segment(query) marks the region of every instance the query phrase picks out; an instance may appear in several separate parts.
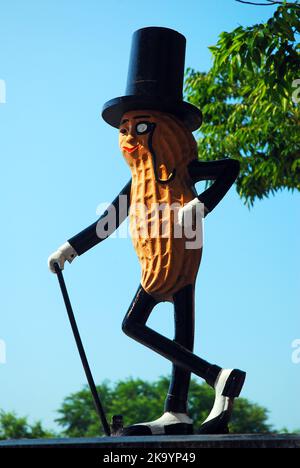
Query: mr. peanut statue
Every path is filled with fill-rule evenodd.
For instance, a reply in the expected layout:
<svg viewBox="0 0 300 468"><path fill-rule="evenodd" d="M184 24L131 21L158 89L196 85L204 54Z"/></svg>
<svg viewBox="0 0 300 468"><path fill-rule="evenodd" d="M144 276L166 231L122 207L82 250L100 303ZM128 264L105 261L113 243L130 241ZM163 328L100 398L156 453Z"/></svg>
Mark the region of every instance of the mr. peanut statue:
<svg viewBox="0 0 300 468"><path fill-rule="evenodd" d="M183 100L182 94L186 38L177 32L167 28L150 27L137 30L133 36L126 95L109 101L104 106L102 114L105 121L119 130L119 142L121 151L131 170L131 179L99 220L69 240L48 258L51 271L57 262L62 270L67 259L71 263L75 257L82 254L106 238L129 214L131 237L141 265L141 282L123 322L122 329L127 335L172 361L172 375L163 415L155 421L138 423L122 430L124 435L181 434L193 434L193 422L187 411L188 394L191 372L202 378L215 390L215 402L209 415L201 426L200 433L213 434L227 432L234 399L239 396L245 377L245 372L237 369L225 369L212 364L193 354L194 330L194 297L195 283L202 253L202 243L199 239L202 217L211 212L224 196L234 182L239 172L239 162L231 159L206 162L198 161L196 141L191 133L201 126L202 115L199 109ZM170 340L148 327L146 323L155 305L165 300L174 303L175 340ZM198 196L194 184L204 180L214 181L211 186ZM115 213L114 222L110 223L110 214ZM127 201L124 208L121 203L125 196Z"/></svg>

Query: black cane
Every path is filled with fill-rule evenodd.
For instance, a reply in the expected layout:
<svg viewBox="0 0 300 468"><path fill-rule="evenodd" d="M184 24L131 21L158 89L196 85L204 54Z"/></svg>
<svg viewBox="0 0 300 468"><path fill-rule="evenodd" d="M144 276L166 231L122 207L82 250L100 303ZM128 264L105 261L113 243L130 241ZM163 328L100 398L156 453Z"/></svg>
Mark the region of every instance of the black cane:
<svg viewBox="0 0 300 468"><path fill-rule="evenodd" d="M78 329L73 311L67 290L63 276L62 271L57 263L54 264L55 271L57 275L60 287L66 308L73 333L82 363L87 379L93 398L96 410L100 418L104 431L107 436L110 436L111 434L110 428L106 418L105 413L98 394L94 381L87 359Z"/></svg>

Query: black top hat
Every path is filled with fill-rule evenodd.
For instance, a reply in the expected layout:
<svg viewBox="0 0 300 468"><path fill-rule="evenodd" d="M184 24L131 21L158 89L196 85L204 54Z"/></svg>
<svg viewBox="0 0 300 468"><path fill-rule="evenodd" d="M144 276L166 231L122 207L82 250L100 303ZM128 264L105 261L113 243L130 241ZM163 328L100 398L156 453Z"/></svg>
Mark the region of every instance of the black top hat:
<svg viewBox="0 0 300 468"><path fill-rule="evenodd" d="M149 109L167 112L177 116L192 132L201 126L202 114L200 110L191 104L183 101L182 91L183 83L186 38L172 29L157 27L147 27L135 31L133 35L126 91L126 95L106 102L103 107L102 116L105 121L118 129L123 114L131 110Z"/></svg>

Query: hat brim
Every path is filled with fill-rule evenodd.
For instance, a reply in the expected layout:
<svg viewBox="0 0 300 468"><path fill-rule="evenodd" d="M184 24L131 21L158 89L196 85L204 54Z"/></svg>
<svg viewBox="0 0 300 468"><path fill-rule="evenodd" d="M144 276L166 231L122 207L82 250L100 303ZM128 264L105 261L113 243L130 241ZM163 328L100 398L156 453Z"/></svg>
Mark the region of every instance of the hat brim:
<svg viewBox="0 0 300 468"><path fill-rule="evenodd" d="M187 102L183 101L169 101L163 98L158 98L134 95L133 96L127 95L128 96L118 97L113 99L105 103L103 107L102 114L103 119L109 124L115 128L119 128L122 116L129 111L146 109L166 112L174 115L182 121L190 131L195 131L201 126L202 120L202 113L198 108Z"/></svg>

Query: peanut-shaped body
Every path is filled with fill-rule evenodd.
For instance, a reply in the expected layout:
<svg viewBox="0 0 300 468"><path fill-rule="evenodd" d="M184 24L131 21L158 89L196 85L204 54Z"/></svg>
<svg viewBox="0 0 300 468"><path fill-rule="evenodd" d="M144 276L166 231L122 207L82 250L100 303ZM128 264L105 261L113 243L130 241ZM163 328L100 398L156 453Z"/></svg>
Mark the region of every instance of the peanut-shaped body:
<svg viewBox="0 0 300 468"><path fill-rule="evenodd" d="M178 224L178 209L195 198L195 191L187 170L187 166L190 161L196 158L196 143L191 133L173 116L159 112L145 111L127 112L123 117L120 129L120 146L125 159L131 168L132 178L130 201L130 228L133 244L141 265L142 274L141 284L146 291L160 300L168 300L178 290L188 284L194 284L201 259L202 248L187 248L188 240L184 232Z"/></svg>

